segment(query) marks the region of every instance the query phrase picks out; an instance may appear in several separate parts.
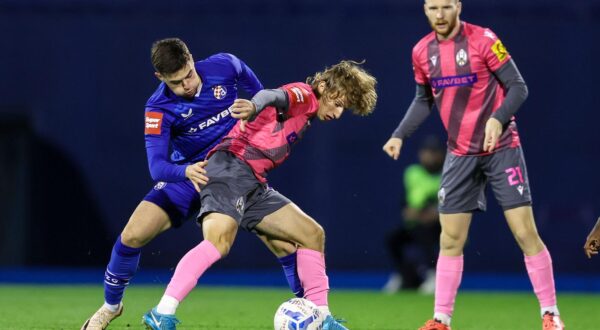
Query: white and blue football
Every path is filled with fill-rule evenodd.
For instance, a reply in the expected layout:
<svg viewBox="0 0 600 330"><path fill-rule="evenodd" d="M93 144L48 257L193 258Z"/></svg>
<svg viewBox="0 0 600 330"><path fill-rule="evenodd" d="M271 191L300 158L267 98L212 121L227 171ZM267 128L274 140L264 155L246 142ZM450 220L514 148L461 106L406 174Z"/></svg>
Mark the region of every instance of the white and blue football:
<svg viewBox="0 0 600 330"><path fill-rule="evenodd" d="M293 298L280 305L275 314L274 321L274 330L321 330L324 316L314 303L306 299L300 298Z"/></svg>

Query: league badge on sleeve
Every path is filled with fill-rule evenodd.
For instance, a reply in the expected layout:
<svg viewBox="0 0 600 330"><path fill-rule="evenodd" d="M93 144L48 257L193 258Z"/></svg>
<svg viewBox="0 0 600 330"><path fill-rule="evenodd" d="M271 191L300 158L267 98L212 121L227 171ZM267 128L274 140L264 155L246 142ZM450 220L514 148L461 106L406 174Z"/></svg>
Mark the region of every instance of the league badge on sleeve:
<svg viewBox="0 0 600 330"><path fill-rule="evenodd" d="M508 52L505 47L500 40L501 39L497 39L495 43L492 45L491 49L492 51L496 56L500 62L504 61L507 57L508 56Z"/></svg>
<svg viewBox="0 0 600 330"><path fill-rule="evenodd" d="M304 103L306 95L307 97L309 93L304 89L299 87L293 87L289 89L291 97L291 103L296 103L294 104L300 103Z"/></svg>
<svg viewBox="0 0 600 330"><path fill-rule="evenodd" d="M225 86L218 85L212 87L214 97L219 100L223 99L227 94L227 90Z"/></svg>
<svg viewBox="0 0 600 330"><path fill-rule="evenodd" d="M161 128L163 116L163 113L159 112L146 112L145 119L145 134L148 135L153 135L151 134L160 135L161 133Z"/></svg>

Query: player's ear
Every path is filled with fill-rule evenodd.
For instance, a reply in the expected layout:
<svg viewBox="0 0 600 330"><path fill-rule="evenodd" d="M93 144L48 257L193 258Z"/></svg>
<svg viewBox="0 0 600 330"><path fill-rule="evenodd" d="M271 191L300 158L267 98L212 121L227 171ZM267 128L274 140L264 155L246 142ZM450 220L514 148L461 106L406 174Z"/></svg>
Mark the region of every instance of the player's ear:
<svg viewBox="0 0 600 330"><path fill-rule="evenodd" d="M457 2L457 15L460 15L462 10L462 2L460 0L456 0Z"/></svg>
<svg viewBox="0 0 600 330"><path fill-rule="evenodd" d="M323 93L326 87L326 85L325 81L320 81L317 85L317 90L319 94L319 95L323 95Z"/></svg>
<svg viewBox="0 0 600 330"><path fill-rule="evenodd" d="M164 79L162 75L158 72L154 72L155 77L161 81L164 81Z"/></svg>

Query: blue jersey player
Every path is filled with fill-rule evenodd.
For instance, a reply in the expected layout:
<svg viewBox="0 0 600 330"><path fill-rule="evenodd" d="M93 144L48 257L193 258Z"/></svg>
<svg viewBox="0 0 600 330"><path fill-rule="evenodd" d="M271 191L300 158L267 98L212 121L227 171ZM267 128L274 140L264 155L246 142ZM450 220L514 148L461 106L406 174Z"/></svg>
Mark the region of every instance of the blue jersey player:
<svg viewBox="0 0 600 330"><path fill-rule="evenodd" d="M120 316L123 310L122 300L125 289L136 272L142 247L159 234L172 227L179 227L184 220L197 213L200 207L199 188L207 183L204 159L209 151L229 132L237 121L231 115L229 108L237 97L237 91L240 87L252 96L264 87L248 66L234 55L221 53L195 63L185 43L177 38L158 40L152 46L151 57L156 77L162 82L147 102L145 112L145 138L149 169L152 177L157 183L136 208L114 246L104 279L105 303L82 325L82 330L97 330L106 329L111 321ZM298 295L303 295L296 271L295 247L288 243L259 236L274 254L278 256L292 290Z"/></svg>

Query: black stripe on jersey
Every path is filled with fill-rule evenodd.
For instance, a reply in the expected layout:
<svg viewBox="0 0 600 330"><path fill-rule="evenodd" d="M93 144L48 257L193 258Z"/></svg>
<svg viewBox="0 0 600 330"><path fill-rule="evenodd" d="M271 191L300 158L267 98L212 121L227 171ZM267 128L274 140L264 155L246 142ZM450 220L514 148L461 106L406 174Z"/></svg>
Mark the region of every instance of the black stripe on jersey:
<svg viewBox="0 0 600 330"><path fill-rule="evenodd" d="M432 38L434 39L428 44L427 49L427 62L429 66L429 72L431 78L439 77L442 75L441 70L441 62L439 48L439 44L436 38ZM437 90L432 88L432 93L434 97L439 108L444 89L439 89Z"/></svg>
<svg viewBox="0 0 600 330"><path fill-rule="evenodd" d="M470 139L468 154L477 154L483 152L483 140L485 132L485 125L487 121L491 116L496 96L496 89L498 85L497 79L492 75L488 81L488 85L485 93L484 100L482 105L484 108L480 111L471 140Z"/></svg>
<svg viewBox="0 0 600 330"><path fill-rule="evenodd" d="M466 107L469 101L472 88L469 85L464 87L460 87L459 86L452 104L448 126L448 145L451 150L457 149L457 139L459 135L464 114L466 110ZM455 66L457 76L466 75L472 72L470 64L471 64L468 46L469 46L467 37L463 33L462 28L460 34L455 37L454 44L454 57L452 60ZM464 50L467 54L467 63L462 66L458 65L456 59L457 55L460 50Z"/></svg>

